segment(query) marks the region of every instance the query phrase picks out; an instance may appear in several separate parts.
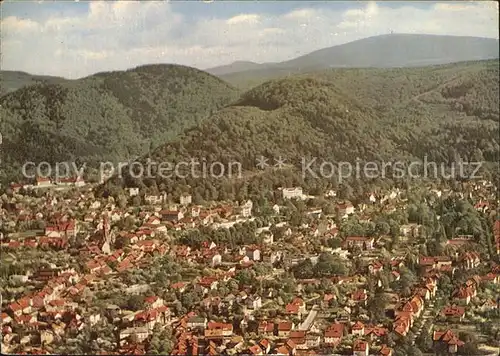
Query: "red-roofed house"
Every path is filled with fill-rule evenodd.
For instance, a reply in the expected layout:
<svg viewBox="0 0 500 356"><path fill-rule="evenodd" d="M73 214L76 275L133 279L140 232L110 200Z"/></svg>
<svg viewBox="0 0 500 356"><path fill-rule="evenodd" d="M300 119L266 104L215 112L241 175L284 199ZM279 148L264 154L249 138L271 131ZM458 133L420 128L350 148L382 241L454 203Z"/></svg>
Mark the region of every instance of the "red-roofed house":
<svg viewBox="0 0 500 356"><path fill-rule="evenodd" d="M346 202L342 204L338 204L336 207L336 210L337 214L340 218L344 219L348 218L349 215L353 214L355 210L353 205L349 202Z"/></svg>
<svg viewBox="0 0 500 356"><path fill-rule="evenodd" d="M31 298L27 297L24 297L20 299L17 302L20 307L21 305L22 311L24 314L28 314L32 312L32 302Z"/></svg>
<svg viewBox="0 0 500 356"><path fill-rule="evenodd" d="M365 332L365 327L363 323L359 321L358 321L354 323L351 328L352 334L355 335L364 336Z"/></svg>
<svg viewBox="0 0 500 356"><path fill-rule="evenodd" d="M182 211L167 210L166 210L159 211L163 221L177 222L182 219L184 218L184 213L183 215Z"/></svg>
<svg viewBox="0 0 500 356"><path fill-rule="evenodd" d="M216 339L221 338L228 337L232 336L233 332L233 325L229 323L209 322L208 321L207 327L205 330L205 338Z"/></svg>
<svg viewBox="0 0 500 356"><path fill-rule="evenodd" d="M275 349L275 352L274 350L273 355L286 356L290 356L290 350L284 345L282 345Z"/></svg>
<svg viewBox="0 0 500 356"><path fill-rule="evenodd" d="M22 305L21 307L18 303L13 303L9 305L9 309L12 311L15 316L19 316L22 315L23 311Z"/></svg>
<svg viewBox="0 0 500 356"><path fill-rule="evenodd" d="M398 314L397 318L394 323L393 326L393 330L397 335L402 336L406 336L412 324L411 312L406 312L411 315L404 315L403 313Z"/></svg>
<svg viewBox="0 0 500 356"><path fill-rule="evenodd" d="M453 292L452 297L461 305L468 305L470 302L472 298L476 296L476 292L475 288L471 286L467 287L462 286Z"/></svg>
<svg viewBox="0 0 500 356"><path fill-rule="evenodd" d="M181 293L183 293L185 291L187 284L186 282L177 282L170 285L170 288Z"/></svg>
<svg viewBox="0 0 500 356"><path fill-rule="evenodd" d="M442 315L451 321L457 322L461 322L465 316L465 312L466 312L464 307L454 306L449 306L442 309L441 313Z"/></svg>
<svg viewBox="0 0 500 356"><path fill-rule="evenodd" d="M434 331L433 336L434 345L442 345L447 346L449 353L453 354L457 353L459 347L464 345L464 342L458 339L458 337L449 329L445 331Z"/></svg>
<svg viewBox="0 0 500 356"><path fill-rule="evenodd" d="M248 350L251 355L262 355L264 354L262 348L258 345L254 345L250 347L249 348Z"/></svg>
<svg viewBox="0 0 500 356"><path fill-rule="evenodd" d="M489 203L487 202L481 201L477 203L474 206L475 209L484 213L485 212L489 209Z"/></svg>
<svg viewBox="0 0 500 356"><path fill-rule="evenodd" d="M386 328L379 326L365 326L365 336L372 340L376 340L382 337L388 333L388 331Z"/></svg>
<svg viewBox="0 0 500 356"><path fill-rule="evenodd" d="M264 353L267 354L268 354L271 348L270 342L266 339L262 339L258 344L261 348Z"/></svg>
<svg viewBox="0 0 500 356"><path fill-rule="evenodd" d="M293 330L295 331L291 331L289 337L289 341L292 341L294 345L297 349L305 349L307 348L306 337L306 332L303 330Z"/></svg>
<svg viewBox="0 0 500 356"><path fill-rule="evenodd" d="M376 261L372 261L368 266L368 269L370 273L374 274L381 273L379 272L383 271L383 265L380 261L374 260Z"/></svg>
<svg viewBox="0 0 500 356"><path fill-rule="evenodd" d="M472 268L477 268L480 264L481 262L479 254L475 252L471 251L472 252L467 252L462 255L461 258L462 267L467 270L474 269Z"/></svg>
<svg viewBox="0 0 500 356"><path fill-rule="evenodd" d="M357 340L355 340L353 344L353 356L368 356L369 354L369 346L367 342L359 339Z"/></svg>
<svg viewBox="0 0 500 356"><path fill-rule="evenodd" d="M273 322L263 321L260 323L259 324L258 329L258 333L265 336L273 336L274 334L275 325Z"/></svg>
<svg viewBox="0 0 500 356"><path fill-rule="evenodd" d="M277 329L278 327L278 336L283 337L288 337L290 333L293 328L293 323L289 321L279 322Z"/></svg>
<svg viewBox="0 0 500 356"><path fill-rule="evenodd" d="M497 274L493 273L489 273L483 276L482 277L482 281L488 283L498 284L500 281L500 276Z"/></svg>
<svg viewBox="0 0 500 356"><path fill-rule="evenodd" d="M156 309L161 307L164 306L164 300L161 298L157 296L148 296L150 297L146 297L144 301L147 308L152 309Z"/></svg>
<svg viewBox="0 0 500 356"><path fill-rule="evenodd" d="M379 354L382 356L392 356L393 354L393 349L384 344L381 347L380 351L379 349Z"/></svg>
<svg viewBox="0 0 500 356"><path fill-rule="evenodd" d="M330 346L337 346L341 341L344 335L345 326L341 323L334 323L325 331L324 336L324 343Z"/></svg>
<svg viewBox="0 0 500 356"><path fill-rule="evenodd" d="M359 304L364 305L366 306L368 297L365 289L361 289L352 293L351 296L352 301Z"/></svg>
<svg viewBox="0 0 500 356"><path fill-rule="evenodd" d="M360 248L362 250L370 250L374 248L374 239L373 237L353 236L349 236L348 238L347 236L344 242L344 246L347 248L352 248L356 246Z"/></svg>

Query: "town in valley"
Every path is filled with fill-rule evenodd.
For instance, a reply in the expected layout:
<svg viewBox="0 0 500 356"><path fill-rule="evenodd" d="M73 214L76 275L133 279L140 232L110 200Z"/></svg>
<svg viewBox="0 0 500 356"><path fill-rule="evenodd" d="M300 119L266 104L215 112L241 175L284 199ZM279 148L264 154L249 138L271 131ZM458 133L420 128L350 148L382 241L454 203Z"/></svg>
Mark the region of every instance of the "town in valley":
<svg viewBox="0 0 500 356"><path fill-rule="evenodd" d="M5 355L73 355L280 356L500 356L500 121L499 4L493 1L456 2L294 1L29 1L1 0L0 37L0 354Z"/></svg>
<svg viewBox="0 0 500 356"><path fill-rule="evenodd" d="M411 354L493 354L498 347L500 318L499 304L500 278L500 223L491 213L497 209L496 188L490 181L466 182L452 190L445 185L427 184L369 192L355 205L334 189L314 197L299 187L283 187L272 194L276 199L197 203L188 191L175 198L165 192L128 188L117 197L98 197L94 185L81 179L59 182L58 188L48 179L38 178L31 186L13 185L1 196L4 227L1 236L2 258L2 351L7 353L224 355L243 354L314 355L318 354L395 355L395 351Z"/></svg>

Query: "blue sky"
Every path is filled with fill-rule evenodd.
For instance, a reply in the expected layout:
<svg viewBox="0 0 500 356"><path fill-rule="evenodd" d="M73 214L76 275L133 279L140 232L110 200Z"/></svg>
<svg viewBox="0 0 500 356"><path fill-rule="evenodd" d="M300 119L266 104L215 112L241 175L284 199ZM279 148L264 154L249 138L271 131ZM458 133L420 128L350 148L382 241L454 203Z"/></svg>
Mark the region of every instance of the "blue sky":
<svg viewBox="0 0 500 356"><path fill-rule="evenodd" d="M125 69L147 63L176 63L205 68L226 64L236 60L248 60L258 62L283 61L322 48L336 45L362 38L391 32L481 36L498 38L498 6L496 2L453 3L417 2L390 2L246 1L235 2L215 0L211 4L198 1L144 2L117 1L67 2L44 2L10 1L2 4L2 54L1 61L2 69L21 70L38 74L58 75L70 78L85 76L100 71Z"/></svg>

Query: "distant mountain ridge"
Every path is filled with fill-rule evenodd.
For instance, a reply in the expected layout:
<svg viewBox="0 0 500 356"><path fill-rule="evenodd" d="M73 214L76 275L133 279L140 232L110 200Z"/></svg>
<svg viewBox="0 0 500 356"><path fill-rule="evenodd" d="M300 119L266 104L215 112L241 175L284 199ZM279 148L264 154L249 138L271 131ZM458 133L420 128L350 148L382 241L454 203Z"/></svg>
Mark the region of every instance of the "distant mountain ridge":
<svg viewBox="0 0 500 356"><path fill-rule="evenodd" d="M322 70L332 68L397 68L447 64L461 62L495 59L499 58L499 39L475 37L408 34L389 34L370 37L343 44L318 50L293 59L277 63L258 64L254 63L250 66L231 65L207 69L207 72L214 74L233 84L238 84L246 80L252 80L251 85L259 84L258 78L269 79L302 72Z"/></svg>
<svg viewBox="0 0 500 356"><path fill-rule="evenodd" d="M434 65L475 60L483 60L499 58L499 43L498 39L474 37L407 34L389 34L387 35L375 36L316 51L289 61L282 62L278 66L310 68L318 69L324 67L374 67L381 68L419 66L423 64Z"/></svg>
<svg viewBox="0 0 500 356"><path fill-rule="evenodd" d="M248 82L252 85L258 85L265 79L275 78L302 72L321 70L331 68L380 68L413 67L444 64L493 59L499 58L499 39L477 37L412 34L387 34L365 38L339 45L318 50L302 56L282 62L272 63L258 63L250 61L236 61L232 63L202 70L213 75L218 76L232 84L238 85L242 82ZM0 71L0 96L28 85L39 83L57 84L68 80L61 77L38 75L17 71Z"/></svg>
<svg viewBox="0 0 500 356"><path fill-rule="evenodd" d="M236 61L228 65L225 65L211 68L206 70L209 73L213 75L221 75L250 70L259 69L264 65L249 61Z"/></svg>

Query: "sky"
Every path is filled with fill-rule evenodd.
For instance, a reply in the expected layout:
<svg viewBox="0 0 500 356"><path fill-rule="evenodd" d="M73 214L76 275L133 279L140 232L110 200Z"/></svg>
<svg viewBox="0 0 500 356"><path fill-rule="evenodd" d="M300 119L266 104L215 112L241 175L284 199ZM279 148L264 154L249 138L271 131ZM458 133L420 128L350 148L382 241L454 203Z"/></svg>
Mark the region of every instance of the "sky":
<svg viewBox="0 0 500 356"><path fill-rule="evenodd" d="M324 48L367 37L390 33L411 33L470 36L498 38L498 5L497 1L455 2L369 2L355 1L343 2L293 1L179 1L43 1L33 2L19 0L2 2L1 30L0 35L1 50L0 65L2 70L17 70L35 74L54 75L73 79L104 71L123 70L145 64L158 63L176 63L203 69L231 63L235 61L276 62L287 60Z"/></svg>

